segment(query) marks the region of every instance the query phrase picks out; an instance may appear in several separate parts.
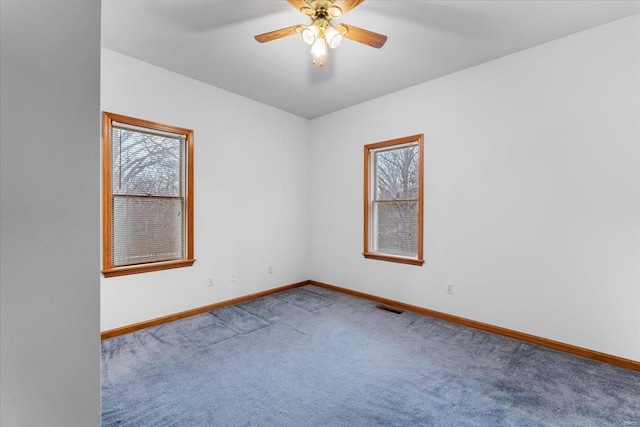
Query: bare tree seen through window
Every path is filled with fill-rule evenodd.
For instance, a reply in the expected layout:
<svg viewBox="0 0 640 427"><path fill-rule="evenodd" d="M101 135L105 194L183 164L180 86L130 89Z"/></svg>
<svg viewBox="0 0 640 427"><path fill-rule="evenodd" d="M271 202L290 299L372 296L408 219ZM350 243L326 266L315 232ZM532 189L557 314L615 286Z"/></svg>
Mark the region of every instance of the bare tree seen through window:
<svg viewBox="0 0 640 427"><path fill-rule="evenodd" d="M182 171L184 143L179 136L162 135L123 128L116 127L112 129L112 150L113 171L112 181L113 213L112 219L113 259L113 266L131 265L149 262L179 259L184 257L183 175Z"/></svg>
<svg viewBox="0 0 640 427"><path fill-rule="evenodd" d="M419 187L418 180L418 172L419 148L415 144L398 148L376 151L374 155L375 185L375 197L373 201L373 220L375 224L374 251L398 256L417 257L417 230L418 196Z"/></svg>

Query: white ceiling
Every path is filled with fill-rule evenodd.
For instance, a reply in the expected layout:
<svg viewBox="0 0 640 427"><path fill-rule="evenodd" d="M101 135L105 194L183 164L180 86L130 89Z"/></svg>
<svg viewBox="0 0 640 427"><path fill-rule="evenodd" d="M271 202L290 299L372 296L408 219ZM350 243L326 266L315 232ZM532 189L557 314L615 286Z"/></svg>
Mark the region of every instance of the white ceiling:
<svg viewBox="0 0 640 427"><path fill-rule="evenodd" d="M442 0L367 0L335 22L343 22L387 35L388 42L379 50L347 39L336 50L330 50L327 65L320 69L313 69L308 46L296 35L262 44L253 39L254 35L302 23L307 24L309 19L283 0L102 0L102 46L306 118L313 118L583 30L640 12L640 0Z"/></svg>

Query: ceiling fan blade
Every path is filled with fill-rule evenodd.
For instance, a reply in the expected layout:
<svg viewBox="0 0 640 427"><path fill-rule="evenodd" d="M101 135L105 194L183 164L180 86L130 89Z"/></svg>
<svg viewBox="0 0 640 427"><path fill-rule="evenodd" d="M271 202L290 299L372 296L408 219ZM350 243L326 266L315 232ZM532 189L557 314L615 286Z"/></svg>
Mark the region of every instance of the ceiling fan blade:
<svg viewBox="0 0 640 427"><path fill-rule="evenodd" d="M335 27L343 36L349 39L371 46L375 48L381 48L385 43L387 39L387 36L373 32L350 25L344 24L339 24Z"/></svg>
<svg viewBox="0 0 640 427"><path fill-rule="evenodd" d="M287 0L290 4L298 10L304 13L302 9L310 9L310 5L304 0Z"/></svg>
<svg viewBox="0 0 640 427"><path fill-rule="evenodd" d="M297 34L300 30L301 25L297 25L285 28L254 36L255 40L261 43L269 42L274 40L292 35Z"/></svg>
<svg viewBox="0 0 640 427"><path fill-rule="evenodd" d="M335 0L333 3L334 6L338 6L342 11L342 15L343 15L347 13L363 2L365 0Z"/></svg>

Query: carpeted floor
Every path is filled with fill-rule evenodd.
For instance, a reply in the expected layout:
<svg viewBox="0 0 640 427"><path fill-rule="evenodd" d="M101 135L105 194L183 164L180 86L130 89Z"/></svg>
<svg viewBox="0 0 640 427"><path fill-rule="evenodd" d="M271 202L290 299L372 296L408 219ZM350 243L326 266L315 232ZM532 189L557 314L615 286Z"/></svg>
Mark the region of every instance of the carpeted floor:
<svg viewBox="0 0 640 427"><path fill-rule="evenodd" d="M102 426L369 426L640 426L640 374L409 312L397 314L377 309L375 303L310 285L300 288L103 341L102 346Z"/></svg>

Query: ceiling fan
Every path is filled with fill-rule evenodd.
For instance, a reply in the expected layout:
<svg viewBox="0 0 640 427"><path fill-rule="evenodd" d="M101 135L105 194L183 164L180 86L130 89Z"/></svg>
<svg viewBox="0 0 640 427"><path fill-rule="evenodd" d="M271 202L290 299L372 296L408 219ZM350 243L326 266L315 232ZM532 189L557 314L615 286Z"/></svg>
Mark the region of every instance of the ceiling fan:
<svg viewBox="0 0 640 427"><path fill-rule="evenodd" d="M363 2L363 0L286 0L302 13L310 17L311 25L296 25L254 36L258 42L263 43L296 34L301 34L303 41L310 46L313 59L313 66L317 68L325 65L327 60L327 47L332 48L338 47L342 41L343 37L377 48L381 48L387 40L387 36L349 25L340 23L334 26L331 21L340 17L347 13Z"/></svg>

